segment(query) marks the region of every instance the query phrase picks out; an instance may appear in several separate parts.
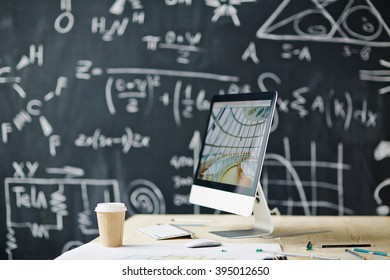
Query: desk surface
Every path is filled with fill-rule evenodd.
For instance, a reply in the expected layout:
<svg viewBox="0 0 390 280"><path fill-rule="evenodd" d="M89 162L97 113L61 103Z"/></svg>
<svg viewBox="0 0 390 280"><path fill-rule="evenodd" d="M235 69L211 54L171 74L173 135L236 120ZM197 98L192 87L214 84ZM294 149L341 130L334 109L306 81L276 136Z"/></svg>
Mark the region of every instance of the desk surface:
<svg viewBox="0 0 390 280"><path fill-rule="evenodd" d="M164 223L181 224L187 224L181 227L191 230L195 233L195 237L200 238L208 238L231 243L279 243L284 252L305 253L314 253L318 255L337 256L343 259L357 259L346 253L344 248L315 248L315 246L323 244L345 244L370 243L373 247L367 249L379 251L390 252L390 217L370 216L272 216L275 229L272 235L276 236L279 235L318 231L325 231L329 230L330 232L269 239L259 238L233 239L219 237L208 232L211 230L216 230L248 228L253 224L253 218L234 215L136 215L126 220L124 234L124 245L152 243L156 242L160 243L180 242L185 243L189 239L178 239L157 241L145 235L137 230L138 227L153 225ZM390 259L389 258L364 254L367 259ZM201 223L205 226L192 226L188 224L199 224L198 219L211 221L213 222ZM176 218L194 220L193 222L171 222ZM306 247L310 240L313 245L313 251L307 252Z"/></svg>

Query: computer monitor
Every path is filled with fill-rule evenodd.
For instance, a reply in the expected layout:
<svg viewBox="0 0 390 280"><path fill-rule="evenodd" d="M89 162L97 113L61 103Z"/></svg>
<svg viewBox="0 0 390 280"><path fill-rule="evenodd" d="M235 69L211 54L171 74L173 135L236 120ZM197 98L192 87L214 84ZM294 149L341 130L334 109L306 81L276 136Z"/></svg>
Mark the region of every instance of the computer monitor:
<svg viewBox="0 0 390 280"><path fill-rule="evenodd" d="M212 98L206 130L204 136L198 164L189 198L190 203L227 212L244 216L255 215L255 223L253 228L241 230L213 231L212 233L225 237L239 238L266 235L272 233L273 227L268 206L259 181L264 159L277 97L277 92L259 92L252 93L225 95L217 95Z"/></svg>

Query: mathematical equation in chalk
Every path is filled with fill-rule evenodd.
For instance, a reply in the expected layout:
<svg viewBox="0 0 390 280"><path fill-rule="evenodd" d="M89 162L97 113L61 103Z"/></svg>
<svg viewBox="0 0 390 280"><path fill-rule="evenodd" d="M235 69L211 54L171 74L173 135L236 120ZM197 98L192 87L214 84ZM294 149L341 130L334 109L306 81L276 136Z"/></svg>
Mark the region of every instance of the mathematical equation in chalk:
<svg viewBox="0 0 390 280"><path fill-rule="evenodd" d="M328 128L333 128L335 123L339 121L343 122L343 127L346 132L350 127L352 122L355 122L365 128L376 128L379 113L371 110L367 99L363 99L360 101L352 101L353 92L345 91L341 94L330 87L329 90L321 95L315 95L307 85L293 90L291 93L291 98L280 96L277 101L277 107L279 115L276 116L276 123L277 123L280 113L287 114L294 112L302 119L306 117L310 114L318 113L324 116L324 119ZM264 83L271 81L277 84L278 86L282 84L282 79L273 73L267 72L260 75L258 79L259 88L264 91L268 91Z"/></svg>
<svg viewBox="0 0 390 280"><path fill-rule="evenodd" d="M91 23L91 30L92 34L96 34L101 36L102 40L108 42L114 40L115 38L122 37L128 28L129 22L133 24L139 25L143 25L145 21L146 14L141 1L137 0L132 0L128 1L122 0L118 0L113 3L109 10L109 13L115 16L120 16L124 13L125 9L126 2L130 2L131 17L125 17L118 19L112 20L111 17L102 16L98 17L96 16L92 18Z"/></svg>
<svg viewBox="0 0 390 280"><path fill-rule="evenodd" d="M154 105L154 96L159 94L158 99L164 107L172 106L174 120L176 125L180 126L183 118L189 119L193 118L195 110L200 111L207 111L210 105L206 95L206 89L195 90L191 83L183 84L182 80L176 81L172 92L166 91L159 93L159 89L161 85L159 76L147 75L145 79L134 79L130 81L120 78L116 79L109 77L107 81L105 94L108 109L111 114L117 114L117 107L123 105L122 99L125 101L125 110L129 113L137 113L141 110L141 106L144 107L144 113L148 114ZM144 106L141 105L142 101L146 103Z"/></svg>
<svg viewBox="0 0 390 280"><path fill-rule="evenodd" d="M169 165L174 168L175 171L188 168L192 168L192 173L190 174L195 174L198 161L199 161L199 154L201 149L202 141L199 131L195 131L192 136L188 146L188 148L192 153L192 157L187 155L173 155L169 161ZM175 190L179 191L184 189L186 194L176 193L173 195L172 202L175 206L190 205L188 192L193 183L193 176L183 176L178 174L171 177L172 183Z"/></svg>
<svg viewBox="0 0 390 280"><path fill-rule="evenodd" d="M119 107L124 108L127 113L138 113L142 111L147 115L155 105L155 100L157 100L165 107L171 106L174 119L176 125L181 127L182 118L189 119L193 117L195 110L200 112L204 111L208 111L210 104L209 97L216 94L227 94L243 92L250 92L250 86L246 84L239 84L239 77L212 73L143 68L110 68L104 69L94 65L91 60L79 60L76 67L75 75L77 79L84 80L89 80L94 77L107 75L104 93L109 114L116 115ZM203 87L197 89L194 85L199 86L199 80L207 80L208 87L215 89L212 91ZM171 79L175 79L174 83Z"/></svg>
<svg viewBox="0 0 390 280"><path fill-rule="evenodd" d="M202 36L200 32L193 33L189 32L185 32L184 34L179 34L171 30L165 33L164 39L161 38L161 36L147 35L142 38L142 41L146 42L146 46L148 50L156 52L158 50L170 50L177 51L178 56L176 60L177 63L186 64L190 63L190 55L193 53L203 53L204 49L200 47L200 44ZM164 53L159 53L159 55L164 55Z"/></svg>
<svg viewBox="0 0 390 280"><path fill-rule="evenodd" d="M112 147L118 145L122 147L122 152L126 154L132 148L145 148L149 147L150 143L150 136L144 136L138 133L134 133L130 127L125 127L125 131L122 136L116 137L110 137L103 134L100 129L95 129L94 133L90 137L84 134L80 134L74 142L75 146L80 147L90 147L96 150L107 147Z"/></svg>

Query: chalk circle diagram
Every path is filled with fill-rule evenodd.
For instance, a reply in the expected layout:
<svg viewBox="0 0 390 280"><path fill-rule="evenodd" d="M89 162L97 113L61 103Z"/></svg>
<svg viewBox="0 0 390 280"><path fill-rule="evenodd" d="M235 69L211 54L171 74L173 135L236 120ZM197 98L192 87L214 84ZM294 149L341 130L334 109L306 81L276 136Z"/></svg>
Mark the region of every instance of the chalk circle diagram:
<svg viewBox="0 0 390 280"><path fill-rule="evenodd" d="M309 8L294 14L288 11L296 11L296 8L292 7L294 3L290 5L291 0L283 0L283 1L257 32L256 37L260 39L280 40L287 41L311 41L353 44L376 47L386 47L390 46L390 30L379 12L371 2L370 0L362 0L358 1L352 0L348 1L330 0L332 1L306 0ZM340 15L340 8L344 8Z"/></svg>
<svg viewBox="0 0 390 280"><path fill-rule="evenodd" d="M149 181L144 179L138 179L131 182L129 186L127 207L128 205L128 211L131 215L136 214L165 214L166 210L165 200L161 191L156 185Z"/></svg>

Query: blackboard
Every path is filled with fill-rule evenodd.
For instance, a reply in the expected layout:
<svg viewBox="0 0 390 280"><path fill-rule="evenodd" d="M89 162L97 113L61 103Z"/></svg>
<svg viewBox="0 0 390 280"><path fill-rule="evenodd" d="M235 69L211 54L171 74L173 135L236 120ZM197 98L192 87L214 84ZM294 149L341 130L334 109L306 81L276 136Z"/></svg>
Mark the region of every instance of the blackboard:
<svg viewBox="0 0 390 280"><path fill-rule="evenodd" d="M0 259L51 259L68 250L91 240L98 235L94 208L96 203L104 201L123 201L128 207L127 217L139 213L213 213L213 210L201 208L189 204L188 197L210 101L213 95L275 90L280 93L261 181L271 208L277 207L282 214L301 215L389 215L390 195L390 131L389 127L390 71L390 4L386 1L322 1L254 0L232 1L210 0L201 1L183 0L150 1L130 0L72 1L2 0L0 4L0 171Z"/></svg>

